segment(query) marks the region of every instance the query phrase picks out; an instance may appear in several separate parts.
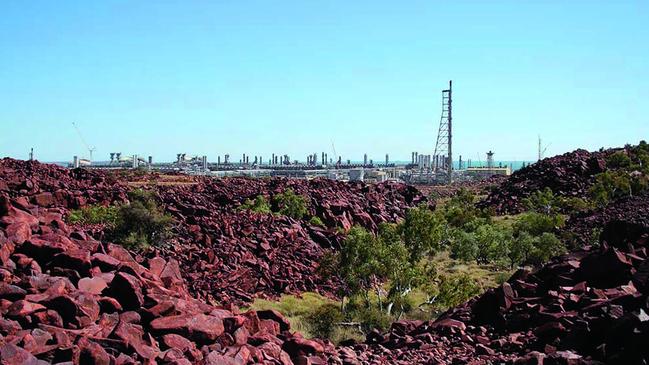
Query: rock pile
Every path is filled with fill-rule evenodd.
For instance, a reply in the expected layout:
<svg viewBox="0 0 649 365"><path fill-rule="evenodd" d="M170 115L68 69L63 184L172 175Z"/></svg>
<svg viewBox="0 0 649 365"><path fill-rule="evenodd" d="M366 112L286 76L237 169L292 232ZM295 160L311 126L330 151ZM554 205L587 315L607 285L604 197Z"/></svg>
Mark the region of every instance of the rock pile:
<svg viewBox="0 0 649 365"><path fill-rule="evenodd" d="M231 303L249 302L255 296L274 297L279 294L315 291L325 294L334 292L338 285L336 278L322 278L315 272L326 248L338 248L342 237L339 228L347 229L356 224L375 231L381 222L393 222L403 217L406 209L426 200L416 189L402 184L388 183L376 185L367 185L359 183L346 183L328 180L305 180L229 178L216 180L207 179L190 186L160 186L158 192L167 212L171 213L180 224L177 231L178 242L172 247L160 249L159 254L165 257L177 257L184 268L183 272L191 290L197 297ZM318 216L328 228L314 225L305 220L296 220L286 216L255 213L238 208L244 201L263 194L271 202L274 195L286 191L289 187L307 199L309 216Z"/></svg>
<svg viewBox="0 0 649 365"><path fill-rule="evenodd" d="M343 236L340 232L356 224L375 231L381 222L394 222L403 217L407 208L426 201L423 195L414 188L403 184L391 183L372 185L323 180L252 179L242 178L215 179L185 176L142 175L131 172L107 172L79 169L71 170L32 161L20 161L6 158L0 161L0 192L44 208L60 208L62 213L90 204L112 204L126 201L127 182L131 185L153 186L166 211L175 218L176 241L152 254L178 260L184 269L182 273L187 280L190 292L199 298L237 304L251 301L255 296L274 297L280 294L316 291L324 294L333 293L339 285L336 278L321 278L315 272L325 249L339 247ZM327 227L316 226L305 220L298 220L278 215L253 213L239 208L244 201L262 194L269 199L290 188L308 200L308 216L318 216ZM88 227L100 239L103 227Z"/></svg>
<svg viewBox="0 0 649 365"><path fill-rule="evenodd" d="M645 226L649 226L649 193L644 193L643 195L626 197L619 199L603 208L582 212L576 213L571 216L566 223L565 231L570 233L570 237L574 239L577 246L591 243L597 240L602 228L608 222L617 220L624 221Z"/></svg>
<svg viewBox="0 0 649 365"><path fill-rule="evenodd" d="M451 185L413 185L423 194L430 199L442 199L451 198L456 195L460 189L465 189L477 195L487 195L508 178L503 175L494 175L485 179L479 180L459 181L455 182Z"/></svg>
<svg viewBox="0 0 649 365"><path fill-rule="evenodd" d="M77 208L90 204L109 204L113 202L126 201L126 186L108 175L101 172L82 169L66 169L52 164L42 164L36 161L24 161L5 158L0 160L0 192L13 197L26 197L32 203L42 207L54 207Z"/></svg>
<svg viewBox="0 0 649 365"><path fill-rule="evenodd" d="M522 200L534 192L548 188L558 195L572 197L585 197L594 180L595 175L604 171L606 167L604 156L607 152L589 152L585 150L579 149L572 152L545 159L517 171L501 184L499 188L493 190L485 200L480 203L480 207L493 208L499 214L513 214L520 213L523 209Z"/></svg>
<svg viewBox="0 0 649 365"><path fill-rule="evenodd" d="M649 351L645 345L649 339L649 228L647 198L640 198L634 203L626 202L627 206L635 204L640 210L618 210L618 215L611 215L601 235L601 247L586 247L554 259L536 272L520 270L505 284L447 312L435 321L397 322L386 335L374 331L368 335L366 344L340 348L328 356L334 361L385 361L391 363L493 363L504 362L516 364L641 364L649 362Z"/></svg>
<svg viewBox="0 0 649 365"><path fill-rule="evenodd" d="M97 241L82 232L70 229L62 220L64 210L59 208L45 208L32 204L24 197L13 199L3 193L0 197L0 363L4 365L61 363L118 365L125 364L228 364L273 363L278 364L309 363L311 357L317 362L324 348L322 343L308 340L289 333L289 323L277 312L267 311L239 313L237 309L209 305L192 298L185 287L177 260L154 257L140 262L121 246Z"/></svg>

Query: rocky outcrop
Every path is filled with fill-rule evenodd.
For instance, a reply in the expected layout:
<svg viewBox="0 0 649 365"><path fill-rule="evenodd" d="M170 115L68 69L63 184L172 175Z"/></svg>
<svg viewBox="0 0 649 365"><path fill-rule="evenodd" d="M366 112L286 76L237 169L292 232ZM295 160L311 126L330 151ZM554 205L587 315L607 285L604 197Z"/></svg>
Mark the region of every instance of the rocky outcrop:
<svg viewBox="0 0 649 365"><path fill-rule="evenodd" d="M533 192L549 188L557 195L571 197L586 197L594 181L594 176L606 170L605 156L610 152L589 152L585 150L579 149L578 150L549 158L546 158L515 172L497 188L492 191L487 198L480 203L481 207L492 208L499 214L513 214L520 213L523 209L522 201Z"/></svg>
<svg viewBox="0 0 649 365"><path fill-rule="evenodd" d="M275 311L241 313L234 307L222 307L210 305L192 298L182 283L179 263L172 259L154 258L139 260L121 247L113 244L96 241L81 231L73 230L62 222L63 209L42 207L0 194L0 311L0 364L41 364L70 362L76 364L232 364L265 363L291 364L295 361L308 362L310 357L318 358L324 350L324 344L291 335L288 321Z"/></svg>
<svg viewBox="0 0 649 365"><path fill-rule="evenodd" d="M201 179L192 185L159 187L157 191L166 210L178 221L177 234L178 240L172 247L162 248L159 252L163 257L177 257L183 268L183 274L193 294L201 298L238 303L249 302L254 296L275 297L283 293L314 291L326 294L335 292L339 284L336 278L322 278L317 273L317 268L325 249L338 248L343 237L342 231L356 224L375 231L382 222L395 222L402 218L408 208L426 201L417 190L404 184L388 183L373 185L350 183L321 179L307 180L229 178L225 179ZM280 215L255 213L239 208L244 201L262 195L272 202L274 196L290 188L307 199L308 216L318 216L328 227L309 224L308 219L298 220Z"/></svg>

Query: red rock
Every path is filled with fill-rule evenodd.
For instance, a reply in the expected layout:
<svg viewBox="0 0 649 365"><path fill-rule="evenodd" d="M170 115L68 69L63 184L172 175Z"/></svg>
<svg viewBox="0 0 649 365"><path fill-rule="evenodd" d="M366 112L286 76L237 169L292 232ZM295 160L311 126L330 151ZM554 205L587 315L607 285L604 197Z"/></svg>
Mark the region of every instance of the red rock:
<svg viewBox="0 0 649 365"><path fill-rule="evenodd" d="M126 310L137 309L141 307L144 301L144 297L142 291L142 284L137 278L129 274L122 272L117 272L109 285L110 295L119 301L122 307Z"/></svg>
<svg viewBox="0 0 649 365"><path fill-rule="evenodd" d="M38 311L45 310L44 306L36 303L32 303L24 300L18 300L11 305L8 309L6 315L11 318L22 318L28 315Z"/></svg>
<svg viewBox="0 0 649 365"><path fill-rule="evenodd" d="M158 318L153 320L150 325L153 330L160 333L175 333L184 336L193 341L201 343L208 341L215 341L224 331L223 321L219 318L203 314L193 315L181 315L164 317Z"/></svg>
<svg viewBox="0 0 649 365"><path fill-rule="evenodd" d="M39 360L28 352L12 344L6 344L0 347L0 362L4 365L46 365L47 362Z"/></svg>
<svg viewBox="0 0 649 365"><path fill-rule="evenodd" d="M0 299L7 299L13 301L24 298L27 293L25 290L17 286L4 283L0 283Z"/></svg>
<svg viewBox="0 0 649 365"><path fill-rule="evenodd" d="M209 353L205 360L205 365L242 365L242 363L230 357L224 356L214 351L210 353Z"/></svg>
<svg viewBox="0 0 649 365"><path fill-rule="evenodd" d="M32 234L30 226L26 223L22 222L18 222L8 225L5 231L9 241L15 244L21 244L26 241L31 239Z"/></svg>
<svg viewBox="0 0 649 365"><path fill-rule="evenodd" d="M282 349L288 353L292 358L302 355L309 355L321 353L324 351L324 347L319 343L313 340L309 340L301 338L294 337L285 341L283 345L282 344Z"/></svg>
<svg viewBox="0 0 649 365"><path fill-rule="evenodd" d="M92 255L92 265L100 267L104 271L109 271L117 269L122 262L108 255L100 253L96 253Z"/></svg>
<svg viewBox="0 0 649 365"><path fill-rule="evenodd" d="M53 205L54 205L54 199L52 194L48 192L43 192L45 193L38 194L33 197L35 204L42 207L49 207Z"/></svg>
<svg viewBox="0 0 649 365"><path fill-rule="evenodd" d="M463 331L466 329L466 325L462 322L454 319L450 319L446 318L448 319L444 319L436 321L430 325L431 328L438 329L445 328Z"/></svg>
<svg viewBox="0 0 649 365"><path fill-rule="evenodd" d="M478 344L477 346L476 344L476 353L482 355L494 355L495 353L496 352L492 349L482 344Z"/></svg>
<svg viewBox="0 0 649 365"><path fill-rule="evenodd" d="M78 285L79 290L93 294L99 295L107 286L106 281L100 277L95 277L91 278L83 278L79 280Z"/></svg>
<svg viewBox="0 0 649 365"><path fill-rule="evenodd" d="M81 364L107 365L111 365L111 360L110 355L106 352L102 346L85 338L81 338L77 344L79 348L79 358L78 363Z"/></svg>
<svg viewBox="0 0 649 365"><path fill-rule="evenodd" d="M120 322L114 332L115 336L123 341L128 347L132 349L142 358L148 360L152 360L158 355L159 351L155 348L144 342L144 331L141 326L125 322Z"/></svg>
<svg viewBox="0 0 649 365"><path fill-rule="evenodd" d="M50 267L63 267L78 271L81 275L88 274L91 266L90 258L90 254L88 251L80 249L71 249L61 253L54 256L53 260L49 264Z"/></svg>
<svg viewBox="0 0 649 365"><path fill-rule="evenodd" d="M280 327L280 331L288 331L290 328L290 322L280 313L272 309L270 310L257 311L257 315L260 319L264 319L271 320L278 323Z"/></svg>
<svg viewBox="0 0 649 365"><path fill-rule="evenodd" d="M537 352L538 351L534 351L522 357L517 358L514 362L514 365L543 365L545 356L545 354Z"/></svg>
<svg viewBox="0 0 649 365"><path fill-rule="evenodd" d="M179 349L184 352L193 348L195 348L195 344L184 337L177 334L167 334L162 337L162 343L168 348L175 348Z"/></svg>

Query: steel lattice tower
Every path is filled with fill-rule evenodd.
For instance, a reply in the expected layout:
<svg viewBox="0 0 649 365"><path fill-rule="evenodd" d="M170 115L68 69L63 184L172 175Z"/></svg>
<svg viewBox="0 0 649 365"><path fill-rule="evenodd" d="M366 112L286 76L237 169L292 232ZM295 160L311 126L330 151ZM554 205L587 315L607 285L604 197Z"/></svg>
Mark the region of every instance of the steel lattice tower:
<svg viewBox="0 0 649 365"><path fill-rule="evenodd" d="M448 183L452 183L452 97L452 81L449 81L449 88L442 91L442 111L434 154L435 162L435 171L442 174L446 174Z"/></svg>

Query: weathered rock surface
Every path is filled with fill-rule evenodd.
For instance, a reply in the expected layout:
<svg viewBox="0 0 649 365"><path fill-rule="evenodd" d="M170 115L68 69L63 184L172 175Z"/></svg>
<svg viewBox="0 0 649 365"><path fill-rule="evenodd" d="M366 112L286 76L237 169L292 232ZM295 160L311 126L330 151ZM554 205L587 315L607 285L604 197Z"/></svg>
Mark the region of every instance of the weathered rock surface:
<svg viewBox="0 0 649 365"><path fill-rule="evenodd" d="M497 214L514 214L519 213L523 210L522 201L533 192L549 188L557 195L572 197L585 197L593 183L595 175L602 172L606 169L605 157L608 152L589 152L585 150L580 149L550 158L546 158L515 172L497 188L493 190L485 200L481 202L481 207L494 208Z"/></svg>
<svg viewBox="0 0 649 365"><path fill-rule="evenodd" d="M0 364L40 364L69 362L76 364L217 364L280 363L289 364L300 355L321 356L324 348L322 343L293 338L287 320L274 311L238 313L238 309L213 306L192 298L179 277L177 262L156 257L138 263L131 255L120 247L88 238L81 240L74 238L85 235L68 228L61 220L61 209L41 207L2 195L0 204L16 209L4 209L0 215L1 282L0 287ZM16 221L27 222L30 234L26 240L7 241L7 229ZM55 221L44 217L58 217Z"/></svg>
<svg viewBox="0 0 649 365"><path fill-rule="evenodd" d="M159 187L157 191L166 208L180 224L177 230L178 242L172 247L160 249L159 254L165 257L177 257L183 269L182 273L192 293L201 298L237 303L248 302L255 296L275 297L283 293L296 293L315 290L324 294L333 293L339 284L335 278L321 278L316 272L319 261L326 249L339 247L343 235L335 227L347 229L355 224L375 231L380 223L397 221L402 218L408 208L425 201L423 195L415 189L404 184L388 183L373 185L350 183L322 179L308 180L227 178L229 179L201 179L192 185ZM319 216L329 228L311 225L305 220L296 220L285 216L250 212L239 208L244 201L263 194L271 202L274 195L285 191L290 188L307 199L310 216Z"/></svg>

